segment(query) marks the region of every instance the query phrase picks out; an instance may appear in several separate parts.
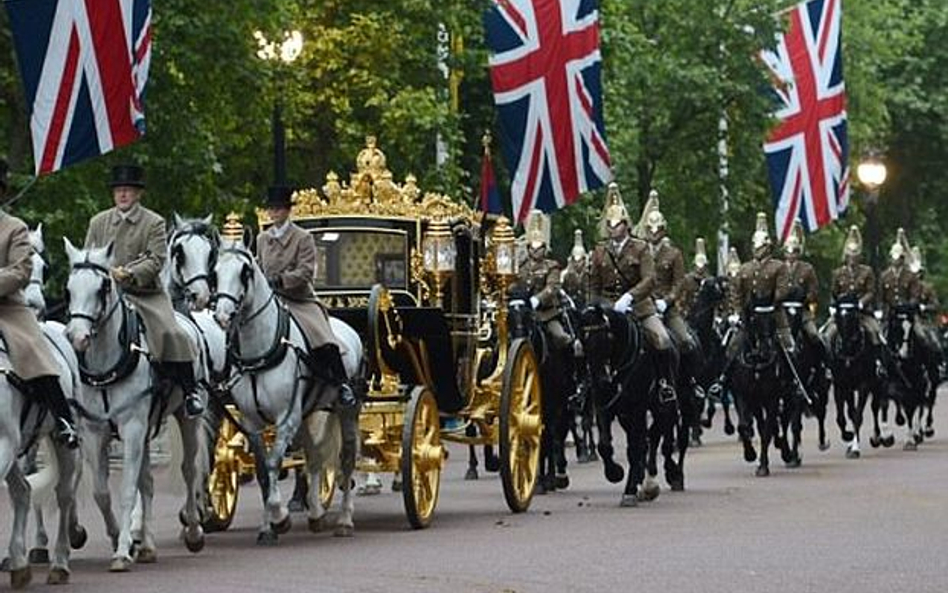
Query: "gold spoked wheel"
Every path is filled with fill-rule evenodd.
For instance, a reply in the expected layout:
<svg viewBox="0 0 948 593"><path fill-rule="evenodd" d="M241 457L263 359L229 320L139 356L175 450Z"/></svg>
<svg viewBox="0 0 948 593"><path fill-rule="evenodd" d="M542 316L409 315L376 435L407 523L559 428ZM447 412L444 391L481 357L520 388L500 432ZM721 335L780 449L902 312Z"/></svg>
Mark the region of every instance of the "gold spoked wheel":
<svg viewBox="0 0 948 593"><path fill-rule="evenodd" d="M209 513L204 522L205 531L222 531L228 529L235 515L239 490L240 466L235 450L230 445L231 440L237 435L237 428L230 420L223 418L218 430L211 470L208 479L207 490L209 503L208 508Z"/></svg>
<svg viewBox="0 0 948 593"><path fill-rule="evenodd" d="M437 503L440 486L440 478L444 455L444 450L440 441L440 425L436 401L430 391L423 387L415 387L411 393L406 412L402 440L401 470L403 482L403 501L409 522L413 528L420 529L428 526Z"/></svg>
<svg viewBox="0 0 948 593"><path fill-rule="evenodd" d="M320 474L318 495L320 503L324 509L328 509L332 502L335 489L337 476L335 467L330 465L323 468Z"/></svg>
<svg viewBox="0 0 948 593"><path fill-rule="evenodd" d="M529 507L537 481L542 429L541 404L542 392L538 364L532 347L527 340L518 339L513 342L504 372L500 414L500 435L501 477L506 501L511 511L517 513L526 511Z"/></svg>

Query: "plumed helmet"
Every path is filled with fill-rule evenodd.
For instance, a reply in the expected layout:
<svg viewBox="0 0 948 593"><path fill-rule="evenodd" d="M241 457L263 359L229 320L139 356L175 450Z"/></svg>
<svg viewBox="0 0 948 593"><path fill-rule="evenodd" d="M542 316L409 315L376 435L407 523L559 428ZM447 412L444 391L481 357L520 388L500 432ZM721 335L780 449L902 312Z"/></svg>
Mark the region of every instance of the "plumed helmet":
<svg viewBox="0 0 948 593"><path fill-rule="evenodd" d="M583 232L580 228L574 231L574 239L573 246L571 250L571 257L576 260L586 259L587 255L587 252L584 245Z"/></svg>
<svg viewBox="0 0 948 593"><path fill-rule="evenodd" d="M708 263L708 258L706 252L706 248L705 239L701 237L697 237L695 244L695 255L693 260L695 267L700 268L706 267Z"/></svg>
<svg viewBox="0 0 948 593"><path fill-rule="evenodd" d="M925 268L924 257L920 247L916 245L911 248L909 262L909 267L911 272L916 274L926 269Z"/></svg>
<svg viewBox="0 0 948 593"><path fill-rule="evenodd" d="M858 256L862 254L863 248L863 243L861 233L859 227L855 225L850 227L845 243L843 253L844 259L848 256Z"/></svg>
<svg viewBox="0 0 948 593"><path fill-rule="evenodd" d="M904 228L900 227L897 230L896 238L891 247L889 252L891 260L895 261L903 257L907 258L911 255L911 250Z"/></svg>
<svg viewBox="0 0 948 593"><path fill-rule="evenodd" d="M633 231L634 235L642 238L646 237L649 232L654 233L662 229L666 228L667 222L660 209L660 202L658 192L653 189L650 192L639 222Z"/></svg>
<svg viewBox="0 0 948 593"><path fill-rule="evenodd" d="M611 226L616 226L622 222L629 223L630 219L629 214L621 195L617 182L611 182L608 187L603 213L601 218L600 231L604 237L608 236L608 228Z"/></svg>
<svg viewBox="0 0 948 593"><path fill-rule="evenodd" d="M795 220L784 243L784 251L787 253L791 253L802 254L805 247L805 236L802 224L799 220Z"/></svg>
<svg viewBox="0 0 948 593"><path fill-rule="evenodd" d="M758 212L756 219L756 225L755 230L752 236L752 245L755 250L765 246L771 245L772 241L769 233L769 229L766 214L762 212Z"/></svg>
<svg viewBox="0 0 948 593"><path fill-rule="evenodd" d="M549 216L539 210L532 210L528 216L526 223L526 236L529 247L536 249L541 246L549 246L551 231L551 222Z"/></svg>
<svg viewBox="0 0 948 593"><path fill-rule="evenodd" d="M728 254L726 270L729 277L735 277L738 273L742 264L737 251L736 247L730 247Z"/></svg>

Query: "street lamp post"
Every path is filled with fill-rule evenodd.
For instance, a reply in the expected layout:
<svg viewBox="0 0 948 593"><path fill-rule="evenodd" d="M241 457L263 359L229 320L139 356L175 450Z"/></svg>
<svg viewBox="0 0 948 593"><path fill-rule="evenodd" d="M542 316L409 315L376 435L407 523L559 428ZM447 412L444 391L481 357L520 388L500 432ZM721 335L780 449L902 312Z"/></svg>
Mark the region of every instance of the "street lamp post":
<svg viewBox="0 0 948 593"><path fill-rule="evenodd" d="M877 275L880 267L879 251L880 233L877 211L879 192L887 177L887 169L885 164L877 154L871 152L857 165L857 176L866 193L865 207L870 256L870 264Z"/></svg>
<svg viewBox="0 0 948 593"><path fill-rule="evenodd" d="M287 184L286 170L285 129L282 120L282 96L283 92L282 81L282 74L279 70L282 63L288 65L295 61L301 53L303 44L302 34L299 30L285 31L283 41L272 41L267 39L261 31L255 31L254 36L258 44L257 57L263 60L275 63L278 70L277 75L278 87L272 115L272 127L274 154L274 179L275 185L282 186Z"/></svg>

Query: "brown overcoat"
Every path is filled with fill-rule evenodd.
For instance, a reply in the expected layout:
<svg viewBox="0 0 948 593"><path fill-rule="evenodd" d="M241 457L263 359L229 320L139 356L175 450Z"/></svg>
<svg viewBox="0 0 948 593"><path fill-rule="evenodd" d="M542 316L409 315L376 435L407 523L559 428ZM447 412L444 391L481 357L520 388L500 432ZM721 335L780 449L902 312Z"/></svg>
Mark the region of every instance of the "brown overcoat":
<svg viewBox="0 0 948 593"><path fill-rule="evenodd" d="M13 372L22 379L29 380L44 376L59 376L59 369L52 357L35 315L31 309L26 306L23 290L29 283L32 270L32 250L27 226L20 220L0 210L0 331L6 344Z"/></svg>
<svg viewBox="0 0 948 593"><path fill-rule="evenodd" d="M275 290L301 327L311 348L315 349L328 343L336 344L343 352L345 347L336 337L332 331L327 313L315 296L313 285L315 275L316 255L315 241L311 234L291 222L283 235L277 236L272 228L259 234L257 238L257 254L258 262L265 276L269 279L279 278L278 284Z"/></svg>
<svg viewBox="0 0 948 593"><path fill-rule="evenodd" d="M593 253L590 271L590 292L592 298L602 298L614 301L627 292L633 295L634 313L639 320L655 314L656 310L651 296L655 281L655 271L654 262L647 242L629 236L617 250L612 241L599 245Z"/></svg>
<svg viewBox="0 0 948 593"><path fill-rule="evenodd" d="M129 280L118 284L124 296L139 314L145 327L147 345L154 359L163 362L191 362L195 356L192 344L186 333L177 323L171 301L160 280L160 274L166 258L166 240L165 221L160 215L136 203L124 216L116 207L97 214L91 219L85 242L85 248L102 248L113 242L113 265L125 268L130 274Z"/></svg>

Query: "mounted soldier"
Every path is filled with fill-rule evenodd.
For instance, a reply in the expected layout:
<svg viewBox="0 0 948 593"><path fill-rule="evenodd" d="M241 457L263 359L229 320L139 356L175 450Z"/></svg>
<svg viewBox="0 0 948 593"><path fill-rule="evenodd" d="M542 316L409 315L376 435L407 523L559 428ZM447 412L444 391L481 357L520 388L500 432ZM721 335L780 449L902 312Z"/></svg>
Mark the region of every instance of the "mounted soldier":
<svg viewBox="0 0 948 593"><path fill-rule="evenodd" d="M778 307L786 298L789 284L786 264L772 256L773 248L767 225L766 215L758 212L756 229L752 236L753 259L742 265L736 275L732 278L729 290L730 313L727 322L733 327L739 327L733 339L728 343L725 367L719 378L711 388L711 394L718 398L727 384L730 371L743 346L745 338L745 328L740 326L741 319L745 320L751 309L758 306L769 306ZM779 309L775 311L776 333L787 363L792 365L791 358L794 349L794 342L784 313Z"/></svg>
<svg viewBox="0 0 948 593"><path fill-rule="evenodd" d="M861 234L857 226L851 226L844 247L844 264L833 271L831 283L831 294L834 302L849 300L856 302L862 314L859 317L861 326L866 333L875 352L876 364L876 371L880 376L885 374L882 355L881 332L879 324L873 315L876 285L875 274L870 266L860 262L863 247ZM831 320L826 329L826 342L831 345L837 334L835 321Z"/></svg>
<svg viewBox="0 0 948 593"><path fill-rule="evenodd" d="M656 280L655 264L648 243L632 236L630 232L630 218L616 183L611 183L608 188L606 204L600 227L601 233L608 239L598 246L592 256L590 272L590 297L609 301L617 312L624 313L632 312L641 324L647 340L658 358L659 396L664 401L674 398L677 370L674 346L668 332L657 315L652 295Z"/></svg>
<svg viewBox="0 0 948 593"><path fill-rule="evenodd" d="M589 287L589 256L584 245L582 229L575 229L574 234L574 243L564 271L561 276L562 287L578 308L584 307L588 299Z"/></svg>
<svg viewBox="0 0 948 593"><path fill-rule="evenodd" d="M818 306L819 284L815 270L812 264L802 259L805 247L805 237L803 227L799 220L795 220L784 245L785 258L788 274L787 301L801 303L802 330L807 342L815 348L822 357L826 355L827 349L817 329L814 318Z"/></svg>
<svg viewBox="0 0 948 593"><path fill-rule="evenodd" d="M666 219L660 209L660 204L657 191L652 190L643 212L638 228L639 232L647 240L654 261L655 275L652 297L657 311L662 317L664 323L672 335L681 355L683 369L694 369L696 365L697 343L683 317L679 306L681 286L685 276L683 254L668 235ZM694 377L689 374L688 379L693 387L697 387ZM703 390L699 395L703 397Z"/></svg>
<svg viewBox="0 0 948 593"><path fill-rule="evenodd" d="M342 358L342 345L333 332L327 312L314 294L315 267L317 259L315 241L312 235L289 220L293 204L292 188L272 185L269 189L265 205L272 225L257 237L257 259L267 281L300 326L306 339L311 363L321 378L339 389L337 394L326 394L322 399L338 394L340 404L352 407L356 402Z"/></svg>
<svg viewBox="0 0 948 593"><path fill-rule="evenodd" d="M701 237L697 237L695 244L695 253L692 270L685 274L679 291L678 306L683 317L687 318L694 304L695 299L703 282L712 277L707 265L708 262L705 239Z"/></svg>
<svg viewBox="0 0 948 593"><path fill-rule="evenodd" d="M531 305L537 312L537 317L550 339L553 348L559 350L570 346L574 341L574 337L567 332L562 322L563 308L563 294L561 282L561 265L549 256L549 245L551 229L549 216L535 209L528 217L526 227L527 257L520 266L514 292L519 291L529 297Z"/></svg>
<svg viewBox="0 0 948 593"><path fill-rule="evenodd" d="M204 404L197 392L198 387L194 375L193 362L196 356L186 333L176 322L171 300L160 278L166 257L166 226L163 218L140 204L145 188L144 170L136 165L120 165L113 168L110 182L115 206L97 214L91 219L85 241L85 249L102 248L112 244L114 265L110 274L124 297L137 312L145 329L145 337L151 359L162 378L178 385L185 395L184 410L191 417L203 414Z"/></svg>
<svg viewBox="0 0 948 593"><path fill-rule="evenodd" d="M77 448L79 444L72 413L59 381L60 371L49 350L49 345L33 311L26 305L24 290L30 281L32 270L32 249L28 227L24 222L0 209L0 331L12 369L4 369L0 372L7 373L8 381L26 395L35 397L55 418L55 438L68 448ZM7 192L7 163L0 160L0 199Z"/></svg>
<svg viewBox="0 0 948 593"><path fill-rule="evenodd" d="M896 239L890 249L891 265L883 273L880 279L883 313L887 320L898 307L917 307L920 314L921 313L922 285L919 273L920 269L912 256L912 251L903 228L898 228ZM937 356L939 349L937 341L933 341L921 314L915 317L913 332L921 345L933 356Z"/></svg>
<svg viewBox="0 0 948 593"><path fill-rule="evenodd" d="M910 271L917 276L919 283L919 315L916 321L916 325L925 337L924 343L940 361L942 357L934 321L939 308L939 301L933 284L925 279L926 268L923 255L919 246L912 246L909 267Z"/></svg>

